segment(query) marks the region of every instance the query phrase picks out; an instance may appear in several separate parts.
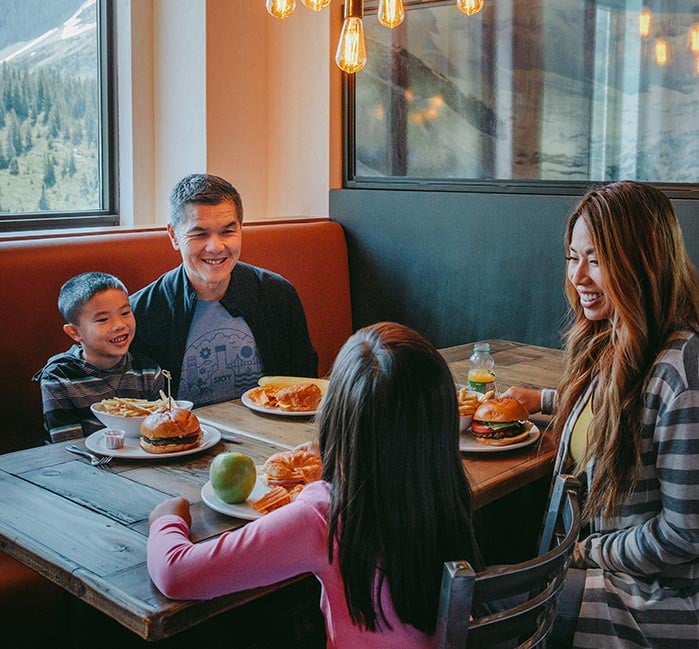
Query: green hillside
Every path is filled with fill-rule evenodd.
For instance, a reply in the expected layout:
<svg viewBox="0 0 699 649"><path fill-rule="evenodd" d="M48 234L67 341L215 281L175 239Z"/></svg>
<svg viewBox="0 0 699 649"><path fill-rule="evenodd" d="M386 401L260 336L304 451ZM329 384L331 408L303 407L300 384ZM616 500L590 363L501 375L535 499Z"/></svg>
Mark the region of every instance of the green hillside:
<svg viewBox="0 0 699 649"><path fill-rule="evenodd" d="M65 66L46 66L29 68L26 64L14 64L5 62L0 67L0 212L11 213L46 211L95 210L99 208L99 110L94 79L81 78L64 72Z"/></svg>

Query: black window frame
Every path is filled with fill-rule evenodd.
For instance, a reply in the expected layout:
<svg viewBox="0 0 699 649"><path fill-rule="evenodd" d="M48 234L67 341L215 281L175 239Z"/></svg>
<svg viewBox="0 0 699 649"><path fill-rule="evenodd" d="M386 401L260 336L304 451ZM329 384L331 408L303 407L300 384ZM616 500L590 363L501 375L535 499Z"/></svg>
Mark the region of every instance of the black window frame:
<svg viewBox="0 0 699 649"><path fill-rule="evenodd" d="M412 178L389 177L375 178L364 177L358 180L356 176L355 135L356 75L362 71L354 74L342 73L342 181L344 189L369 189L411 191L431 191L506 194L521 194L578 196L586 192L590 187L614 181L564 181L499 179L495 180L441 179L410 177ZM670 198L699 199L699 183L675 183L653 182L652 184L666 193ZM453 4L456 0L404 0L406 15L405 21L410 20L410 11L415 9ZM364 15L375 19L378 8L378 0L367 0L364 4ZM497 0L486 0L492 2Z"/></svg>
<svg viewBox="0 0 699 649"><path fill-rule="evenodd" d="M119 225L118 200L118 156L117 121L116 27L115 12L113 0L97 0L96 4L98 33L97 37L99 57L99 84L101 119L101 128L99 145L100 155L101 192L100 199L102 209L64 212L57 211L45 212L0 213L0 233L77 228L95 228Z"/></svg>

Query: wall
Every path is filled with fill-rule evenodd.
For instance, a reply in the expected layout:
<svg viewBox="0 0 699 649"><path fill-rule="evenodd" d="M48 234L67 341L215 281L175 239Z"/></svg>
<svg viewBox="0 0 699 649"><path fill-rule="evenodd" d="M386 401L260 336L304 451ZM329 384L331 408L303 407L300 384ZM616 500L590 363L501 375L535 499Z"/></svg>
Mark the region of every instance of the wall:
<svg viewBox="0 0 699 649"><path fill-rule="evenodd" d="M163 224L167 217L167 196L173 184L186 173L206 171L224 176L237 186L243 197L246 221L327 215L330 159L330 66L329 49L331 13L326 11L316 14L299 3L294 14L282 22L267 14L262 0L115 0L118 28L120 171L120 206L123 225Z"/></svg>
<svg viewBox="0 0 699 649"><path fill-rule="evenodd" d="M566 306L563 293L564 265L563 241L565 217L578 197L373 190L331 190L330 217L344 226L348 243L354 328L380 320L396 320L414 327L439 347L488 338L501 338L553 347L559 346ZM693 261L699 264L699 200L673 200Z"/></svg>

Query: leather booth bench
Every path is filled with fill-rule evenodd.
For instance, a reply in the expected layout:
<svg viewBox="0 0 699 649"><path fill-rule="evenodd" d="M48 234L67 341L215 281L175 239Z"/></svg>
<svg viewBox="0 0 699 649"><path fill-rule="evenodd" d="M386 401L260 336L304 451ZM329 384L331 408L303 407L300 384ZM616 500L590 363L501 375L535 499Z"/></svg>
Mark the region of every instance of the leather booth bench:
<svg viewBox="0 0 699 649"><path fill-rule="evenodd" d="M115 231L43 238L37 235L0 239L0 303L2 310L2 335L0 339L0 453L41 445L44 439L40 388L31 378L50 356L68 348L72 342L62 330L62 320L56 307L59 287L72 276L85 271L104 271L118 276L132 293L181 262L179 253L172 249L164 227L150 230ZM324 219L244 224L241 260L277 272L293 283L304 306L311 338L319 357L319 376L327 374L339 349L352 331L347 248L342 226ZM41 625L60 624L61 607L66 595L61 589L0 551L0 608L7 612L12 611L13 619L18 622L24 613L32 620L40 609L46 613Z"/></svg>

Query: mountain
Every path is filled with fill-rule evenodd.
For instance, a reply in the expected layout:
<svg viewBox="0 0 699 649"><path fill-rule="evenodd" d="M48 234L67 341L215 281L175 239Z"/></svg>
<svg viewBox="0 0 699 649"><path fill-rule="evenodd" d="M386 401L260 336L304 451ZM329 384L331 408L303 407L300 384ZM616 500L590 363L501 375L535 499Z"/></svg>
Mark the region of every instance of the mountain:
<svg viewBox="0 0 699 649"><path fill-rule="evenodd" d="M46 66L59 66L77 76L93 78L97 75L95 34L96 12L96 0L53 0L49 2L42 0L0 0L0 63L27 65L31 71Z"/></svg>

